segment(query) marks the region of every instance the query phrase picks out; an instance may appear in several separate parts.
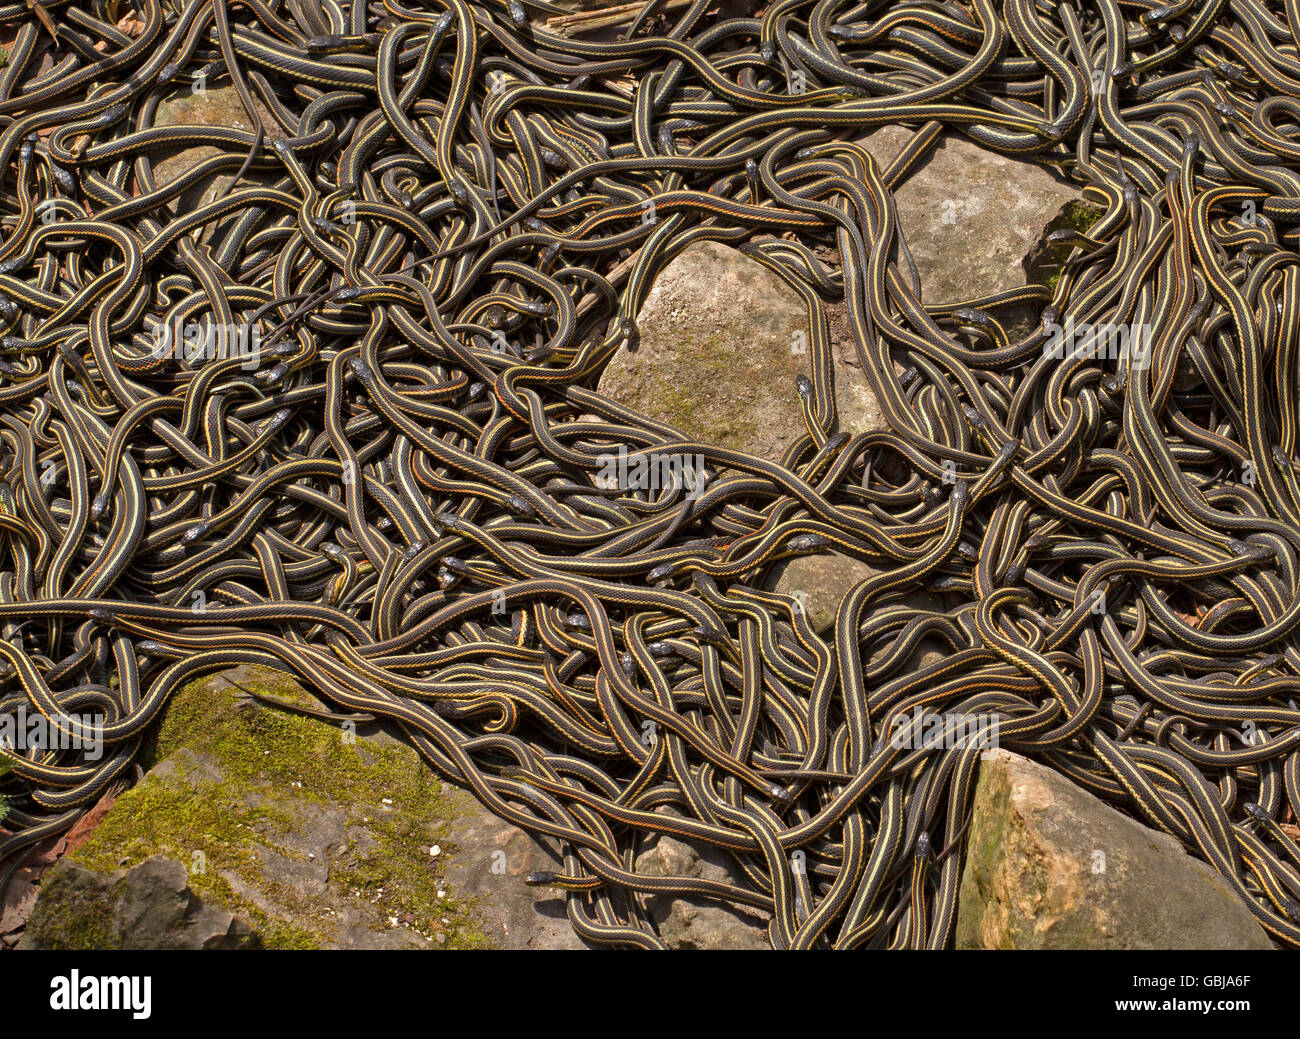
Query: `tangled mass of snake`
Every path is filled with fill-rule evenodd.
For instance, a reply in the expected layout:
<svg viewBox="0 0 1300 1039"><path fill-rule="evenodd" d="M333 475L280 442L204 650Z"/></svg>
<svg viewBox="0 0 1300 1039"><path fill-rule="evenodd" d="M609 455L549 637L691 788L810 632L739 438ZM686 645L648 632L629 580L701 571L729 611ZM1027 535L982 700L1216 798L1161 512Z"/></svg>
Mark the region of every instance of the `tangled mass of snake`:
<svg viewBox="0 0 1300 1039"><path fill-rule="evenodd" d="M513 881L558 888L580 936L619 947L663 947L646 906L666 893L759 910L774 948L943 948L951 945L981 747L896 737L933 715L994 717L998 746L1041 763L1180 844L1217 871L1278 945L1300 947L1300 850L1288 832L1300 809L1300 453L1296 445L1300 300L1300 8L1298 0L919 0L648 1L604 34L552 31L558 8L519 0L133 0L60 1L0 6L8 53L0 88L0 716L38 713L70 737L100 718L102 744L3 749L1 870L70 828L106 791L132 779L142 743L175 691L199 677L245 664L287 671L338 715L379 717L494 813L563 849L560 867ZM638 345L637 313L664 266L702 240L734 247L796 289L806 309L807 373L795 386L805 427L778 461L697 440L596 390L609 359ZM941 300L923 292L893 195L949 135L1056 170L1101 212L1093 226L1051 236L1068 255L1053 284ZM870 565L819 634L796 598L769 589L782 560L833 551ZM888 429L849 434L837 414L827 310L839 307ZM732 882L637 872L637 856L663 834L724 855ZM163 98L233 87L251 128L162 122ZM1149 330L1141 350L1053 350L1054 332L1070 325ZM648 487L599 478L609 457L703 459L703 470L662 465ZM908 129L909 142L885 165L863 139L886 124ZM203 159L170 182L154 174L168 154L203 147ZM211 330L237 330L240 348L207 350Z"/></svg>

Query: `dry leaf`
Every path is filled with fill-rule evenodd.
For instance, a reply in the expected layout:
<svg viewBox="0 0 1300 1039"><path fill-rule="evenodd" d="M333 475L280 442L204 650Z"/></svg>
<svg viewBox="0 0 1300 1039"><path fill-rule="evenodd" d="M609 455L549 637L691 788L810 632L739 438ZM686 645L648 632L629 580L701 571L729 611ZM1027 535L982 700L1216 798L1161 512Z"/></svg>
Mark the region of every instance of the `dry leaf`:
<svg viewBox="0 0 1300 1039"><path fill-rule="evenodd" d="M0 935L10 934L25 925L38 894L38 886L29 879L21 876L15 876L10 882L4 896L3 904L0 904Z"/></svg>
<svg viewBox="0 0 1300 1039"><path fill-rule="evenodd" d="M85 842L107 814L115 802L117 796L116 792L104 794L95 805L83 815L78 820L67 832L64 838L65 847L64 852L73 850Z"/></svg>

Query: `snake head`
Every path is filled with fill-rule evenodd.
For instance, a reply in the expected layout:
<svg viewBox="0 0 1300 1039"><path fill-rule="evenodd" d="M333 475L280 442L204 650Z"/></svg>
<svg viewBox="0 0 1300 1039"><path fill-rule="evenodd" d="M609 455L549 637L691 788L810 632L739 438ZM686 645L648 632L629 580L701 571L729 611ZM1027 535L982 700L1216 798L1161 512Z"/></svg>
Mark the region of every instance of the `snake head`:
<svg viewBox="0 0 1300 1039"><path fill-rule="evenodd" d="M77 181L71 172L64 167L51 161L49 167L50 172L59 188L69 195L75 194L77 187Z"/></svg>
<svg viewBox="0 0 1300 1039"><path fill-rule="evenodd" d="M1255 561L1266 561L1275 557L1275 548L1265 543L1234 540L1229 542L1229 548L1235 555Z"/></svg>
<svg viewBox="0 0 1300 1039"><path fill-rule="evenodd" d="M648 571L645 578L648 583L655 583L666 579L672 575L676 569L677 563L669 561L658 565Z"/></svg>
<svg viewBox="0 0 1300 1039"><path fill-rule="evenodd" d="M982 415L975 409L968 404L962 403L962 409L963 415L971 426L977 429L983 429L986 425L986 421Z"/></svg>
<svg viewBox="0 0 1300 1039"><path fill-rule="evenodd" d="M435 521L440 527L455 533L464 533L470 529L468 524L459 516L453 513L443 511L436 514Z"/></svg>
<svg viewBox="0 0 1300 1039"><path fill-rule="evenodd" d="M512 494L507 496L504 502L505 507L515 514L531 518L537 515L536 509L532 504L522 497L516 494Z"/></svg>
<svg viewBox="0 0 1300 1039"><path fill-rule="evenodd" d="M728 637L725 630L710 622L706 622L696 626L692 630L701 641L715 645L721 645L728 642Z"/></svg>
<svg viewBox="0 0 1300 1039"><path fill-rule="evenodd" d="M292 416L292 410L288 408L282 408L273 413L267 421L263 428L263 433L274 433L285 426Z"/></svg>
<svg viewBox="0 0 1300 1039"><path fill-rule="evenodd" d="M466 576L470 574L471 570L469 564L458 557L452 556L447 556L442 560L442 564L445 569L458 576Z"/></svg>
<svg viewBox="0 0 1300 1039"><path fill-rule="evenodd" d="M368 388L375 386L375 375L363 358L359 355L351 358L349 362L354 374L362 384Z"/></svg>
<svg viewBox="0 0 1300 1039"><path fill-rule="evenodd" d="M954 309L953 316L974 325L987 326L993 323L992 317L981 309L963 306Z"/></svg>

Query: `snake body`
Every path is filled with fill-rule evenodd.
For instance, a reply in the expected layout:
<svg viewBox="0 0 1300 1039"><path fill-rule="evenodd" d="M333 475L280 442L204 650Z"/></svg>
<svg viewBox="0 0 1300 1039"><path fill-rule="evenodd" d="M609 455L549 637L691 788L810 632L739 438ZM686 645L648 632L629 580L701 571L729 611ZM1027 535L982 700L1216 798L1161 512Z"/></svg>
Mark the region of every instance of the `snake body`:
<svg viewBox="0 0 1300 1039"><path fill-rule="evenodd" d="M0 24L13 38L0 89L0 713L40 712L68 746L2 749L0 871L9 871L128 777L140 743L176 689L241 663L286 670L330 705L320 719L382 718L499 817L562 844L564 867L518 879L563 890L575 931L597 944L662 948L647 899L670 893L759 909L775 948L949 947L982 744L925 739L927 719L990 719L999 745L1032 757L1177 841L1217 870L1277 944L1300 947L1300 570L1300 484L1296 456L1300 265L1300 5L1262 0L980 0L647 4L615 31L592 34L548 3L498 0L139 0L128 20L103 2L0 5ZM778 461L701 441L597 392L598 379L616 352L637 346L637 316L660 270L695 242L731 244L795 289L805 306L809 367L796 386L804 428ZM924 295L894 194L949 135L1049 166L1078 183L1097 221L1050 237L1068 256L1055 283L944 300ZM832 550L872 565L819 633L798 599L768 590L775 563ZM837 307L889 428L853 436L840 430L828 320ZM637 872L638 855L662 834L726 853L731 882ZM158 117L164 99L231 87L241 125L176 125ZM1059 349L1060 329L1124 329L1119 351ZM887 165L865 134L891 124L912 134ZM609 457L657 475L646 487L602 481ZM197 163L168 181L158 165L178 150L203 148ZM96 717L102 755L77 747Z"/></svg>

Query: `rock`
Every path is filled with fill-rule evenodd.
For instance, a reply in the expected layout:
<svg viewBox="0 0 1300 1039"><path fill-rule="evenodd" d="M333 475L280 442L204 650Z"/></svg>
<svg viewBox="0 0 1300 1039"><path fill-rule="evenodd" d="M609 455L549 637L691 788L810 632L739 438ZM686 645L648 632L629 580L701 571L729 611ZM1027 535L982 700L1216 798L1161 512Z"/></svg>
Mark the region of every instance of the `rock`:
<svg viewBox="0 0 1300 1039"><path fill-rule="evenodd" d="M799 374L812 375L807 340L807 313L801 298L774 274L738 250L708 240L690 245L660 272L638 316L640 340L634 349L619 348L600 380L599 391L700 441L749 452L774 461L805 431L795 381ZM880 408L860 367L846 328L829 317L835 372L835 389L840 429L852 433L886 428Z"/></svg>
<svg viewBox="0 0 1300 1039"><path fill-rule="evenodd" d="M776 563L767 584L769 589L802 602L805 613L814 630L820 633L830 630L833 626L839 605L846 593L854 586L877 572L872 566L836 551L811 555L797 556Z"/></svg>
<svg viewBox="0 0 1300 1039"><path fill-rule="evenodd" d="M445 882L448 865L455 858L456 840L448 822L460 809L414 750L385 737L377 725L349 729L260 703L245 689L305 707L323 706L287 676L267 668L241 667L191 683L174 695L145 759L156 762L142 781L119 797L84 843L69 851L63 862L108 878L161 855L179 863L194 899L243 919L267 948L468 948L489 945L473 903ZM143 889L136 916L142 921L175 916L175 884L172 889ZM60 904L60 888L46 885L36 903ZM120 941L146 944L149 940L126 927ZM435 843L443 854L429 856Z"/></svg>
<svg viewBox="0 0 1300 1039"><path fill-rule="evenodd" d="M196 950L201 949L255 949L262 945L246 921L219 907L207 905L189 889L187 868L176 860L155 855L124 872L111 875L86 868L66 858L54 866L44 880L19 948L53 950L122 949Z"/></svg>
<svg viewBox="0 0 1300 1039"><path fill-rule="evenodd" d="M474 900L483 932L496 948L508 949L551 949L574 950L589 947L574 931L567 920L565 894L554 889L527 887L521 880L529 872L545 870L562 871L563 861L552 841L536 838L493 815L471 796L457 792L460 812L451 823L460 851L446 874L451 887Z"/></svg>
<svg viewBox="0 0 1300 1039"><path fill-rule="evenodd" d="M728 906L711 899L665 895L647 897L646 906L661 938L673 949L766 949L770 947L766 937L767 915L744 906ZM683 876L735 884L737 880L724 852L710 847L698 848L665 834L654 838L636 858L636 872L651 877Z"/></svg>
<svg viewBox="0 0 1300 1039"><path fill-rule="evenodd" d="M1049 222L1066 203L1080 198L1081 188L1037 164L996 154L955 133L941 139L920 167L894 191L901 228L920 275L925 304L952 303L983 294L1027 284L1022 261ZM889 125L860 138L883 170L911 137L913 130Z"/></svg>
<svg viewBox="0 0 1300 1039"><path fill-rule="evenodd" d="M1073 200L1064 204L1053 218L1046 226L1022 262L1027 280L1054 289L1062 266L1076 246L1072 242L1048 243L1047 236L1057 230L1069 229L1085 233L1100 219L1104 212L1102 208L1080 200Z"/></svg>
<svg viewBox="0 0 1300 1039"><path fill-rule="evenodd" d="M228 127L255 131L234 86L210 87L200 90L186 84L159 103L155 119L155 126L191 125ZM207 145L200 145L171 152L152 166L158 187L165 186L203 161L221 153L223 149ZM237 171L237 167L226 173L205 179L186 189L172 205L180 213L188 212L212 201L225 192ZM255 105L267 131L267 143L279 134L279 123L258 99ZM201 235L201 241L207 242L213 238L219 222L207 225Z"/></svg>
<svg viewBox="0 0 1300 1039"><path fill-rule="evenodd" d="M820 635L832 632L839 606L846 594L857 584L881 571L868 564L838 552L830 551L811 555L790 557L775 564L766 583L768 589L801 601L812 626ZM946 609L941 595L920 589L900 595L899 602L912 609L943 613ZM920 641L912 670L925 667L944 651L941 642L927 638Z"/></svg>
<svg viewBox="0 0 1300 1039"><path fill-rule="evenodd" d="M977 786L966 861L960 886L956 941L958 948L1271 949L1267 935L1229 886L1211 867L1189 856L1176 840L1128 818L1044 766L1000 749L985 753Z"/></svg>

